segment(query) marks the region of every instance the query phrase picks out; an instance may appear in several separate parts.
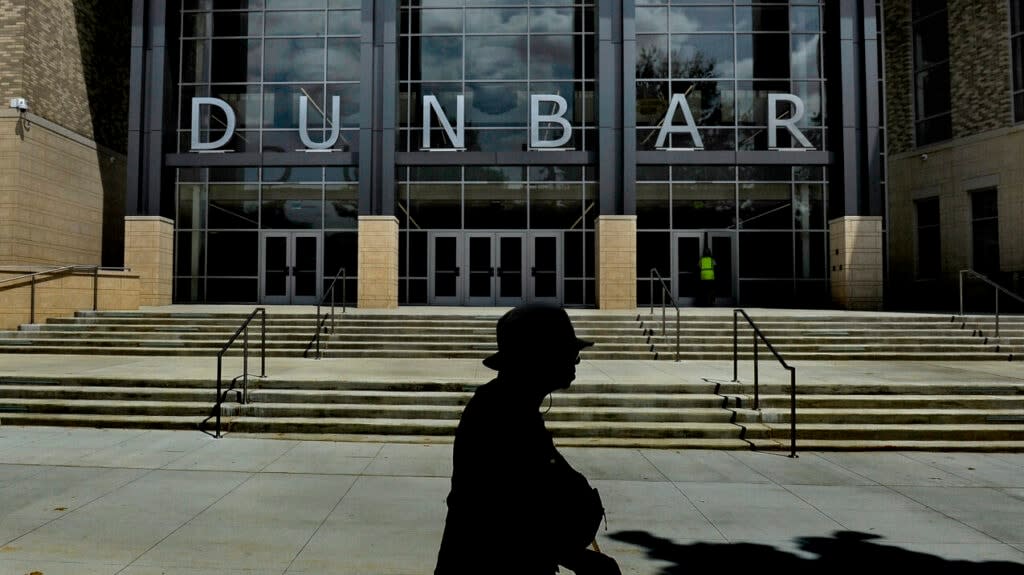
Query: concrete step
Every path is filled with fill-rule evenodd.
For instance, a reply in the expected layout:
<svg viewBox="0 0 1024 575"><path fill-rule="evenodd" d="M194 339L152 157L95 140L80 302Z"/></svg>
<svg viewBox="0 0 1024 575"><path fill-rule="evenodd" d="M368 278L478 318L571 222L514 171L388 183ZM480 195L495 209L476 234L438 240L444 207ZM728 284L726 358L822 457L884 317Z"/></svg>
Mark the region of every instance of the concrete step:
<svg viewBox="0 0 1024 575"><path fill-rule="evenodd" d="M937 408L901 409L882 407L851 409L819 408L797 407L797 426L820 424L867 424L878 425L899 424L903 425L918 424L987 424L996 425L1002 423L1024 425L1024 409L945 409ZM737 411L737 422L784 423L790 422L790 412L788 408L762 408L759 412L751 410Z"/></svg>
<svg viewBox="0 0 1024 575"><path fill-rule="evenodd" d="M1018 424L831 424L800 424L798 420L797 431L798 442L809 440L822 440L921 441L1003 441L1024 442L1024 425ZM773 439L788 440L790 429L788 423L763 424Z"/></svg>

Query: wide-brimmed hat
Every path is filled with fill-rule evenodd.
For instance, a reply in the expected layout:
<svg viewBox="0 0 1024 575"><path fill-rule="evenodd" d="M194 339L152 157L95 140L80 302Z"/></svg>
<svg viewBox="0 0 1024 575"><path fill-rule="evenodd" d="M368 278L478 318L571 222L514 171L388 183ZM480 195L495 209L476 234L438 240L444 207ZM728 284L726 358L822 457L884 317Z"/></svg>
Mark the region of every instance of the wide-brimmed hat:
<svg viewBox="0 0 1024 575"><path fill-rule="evenodd" d="M570 318L564 309L553 305L529 304L512 309L499 319L496 330L498 352L483 360L484 365L495 370L507 369L525 361L562 356L573 356L583 349L591 346L595 343L576 337Z"/></svg>

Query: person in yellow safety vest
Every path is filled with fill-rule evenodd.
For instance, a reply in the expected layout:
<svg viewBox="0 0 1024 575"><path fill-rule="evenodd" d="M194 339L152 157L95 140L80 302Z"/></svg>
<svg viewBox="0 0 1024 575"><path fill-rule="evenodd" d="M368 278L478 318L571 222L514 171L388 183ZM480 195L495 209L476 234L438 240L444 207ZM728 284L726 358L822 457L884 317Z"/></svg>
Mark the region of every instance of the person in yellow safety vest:
<svg viewBox="0 0 1024 575"><path fill-rule="evenodd" d="M700 267L701 305L708 306L714 306L715 302L715 295L714 291L716 262L712 256L712 252L709 245L705 245L699 263Z"/></svg>

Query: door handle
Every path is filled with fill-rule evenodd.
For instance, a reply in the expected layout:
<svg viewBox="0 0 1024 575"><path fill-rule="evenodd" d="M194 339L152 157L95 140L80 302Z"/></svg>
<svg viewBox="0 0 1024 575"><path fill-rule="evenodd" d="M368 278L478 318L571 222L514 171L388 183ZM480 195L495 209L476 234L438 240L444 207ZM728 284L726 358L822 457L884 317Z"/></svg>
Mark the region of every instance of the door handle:
<svg viewBox="0 0 1024 575"><path fill-rule="evenodd" d="M499 268L492 267L491 269L491 273L492 277L500 277L502 274L502 270Z"/></svg>
<svg viewBox="0 0 1024 575"><path fill-rule="evenodd" d="M531 267L531 277L536 277L536 267Z"/></svg>
<svg viewBox="0 0 1024 575"><path fill-rule="evenodd" d="M460 269L457 265L454 269L454 273L455 277L459 277L460 275Z"/></svg>

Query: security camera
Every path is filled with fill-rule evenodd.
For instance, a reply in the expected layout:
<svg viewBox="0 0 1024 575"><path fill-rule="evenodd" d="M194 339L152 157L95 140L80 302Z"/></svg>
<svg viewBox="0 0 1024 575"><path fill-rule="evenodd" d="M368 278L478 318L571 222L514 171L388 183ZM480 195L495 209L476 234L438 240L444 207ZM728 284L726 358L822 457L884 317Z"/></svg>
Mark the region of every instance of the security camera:
<svg viewBox="0 0 1024 575"><path fill-rule="evenodd" d="M27 100L24 98L12 98L10 101L10 108L19 110L21 112L26 112L29 108Z"/></svg>
<svg viewBox="0 0 1024 575"><path fill-rule="evenodd" d="M929 159L929 155L927 153L923 153L919 156L922 161L926 161Z"/></svg>

